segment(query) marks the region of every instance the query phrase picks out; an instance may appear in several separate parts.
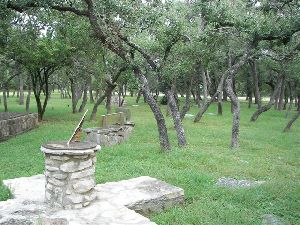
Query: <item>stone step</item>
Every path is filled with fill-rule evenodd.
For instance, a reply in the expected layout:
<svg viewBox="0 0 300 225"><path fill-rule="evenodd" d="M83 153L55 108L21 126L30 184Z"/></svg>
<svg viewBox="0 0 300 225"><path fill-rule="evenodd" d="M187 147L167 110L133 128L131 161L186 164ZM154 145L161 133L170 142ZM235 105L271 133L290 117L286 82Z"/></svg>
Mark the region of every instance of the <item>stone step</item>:
<svg viewBox="0 0 300 225"><path fill-rule="evenodd" d="M12 192L14 198L0 203L0 225L17 224L33 224L52 225L56 224L67 225L83 225L87 224L100 225L155 225L148 218L142 215L148 215L153 212L159 212L164 209L184 202L184 193L183 189L171 185L157 179L146 176L115 182L111 182L103 184L98 184L96 188L98 200L85 208L74 210L57 210L50 208L44 203L45 181L44 175L38 175L30 177L25 177L2 181Z"/></svg>

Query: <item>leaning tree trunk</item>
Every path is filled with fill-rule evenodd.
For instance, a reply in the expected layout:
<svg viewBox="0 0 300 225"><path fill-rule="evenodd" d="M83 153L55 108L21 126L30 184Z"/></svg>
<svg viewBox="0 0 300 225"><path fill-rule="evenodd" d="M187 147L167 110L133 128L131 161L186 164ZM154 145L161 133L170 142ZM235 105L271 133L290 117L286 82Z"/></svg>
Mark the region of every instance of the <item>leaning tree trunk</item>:
<svg viewBox="0 0 300 225"><path fill-rule="evenodd" d="M232 128L231 147L234 148L238 148L239 146L239 132L240 114L240 104L238 98L234 92L233 87L232 77L226 80L226 91L231 101L232 108L233 114Z"/></svg>
<svg viewBox="0 0 300 225"><path fill-rule="evenodd" d="M103 101L107 96L106 90L105 93L99 97L98 96L97 100L94 105L90 118L90 120L95 120L96 118L97 111L98 107Z"/></svg>
<svg viewBox="0 0 300 225"><path fill-rule="evenodd" d="M203 99L204 97L203 101L204 103L202 104L205 104L208 100L208 86L207 82L208 84L206 77L205 72L202 66L201 67L200 71L203 84Z"/></svg>
<svg viewBox="0 0 300 225"><path fill-rule="evenodd" d="M183 147L187 145L186 139L185 136L185 132L183 126L181 122L180 113L177 106L176 101L174 97L174 92L170 89L166 91L167 101L168 99L168 105L170 109L174 124L177 135L178 143L179 147Z"/></svg>
<svg viewBox="0 0 300 225"><path fill-rule="evenodd" d="M289 121L283 131L284 132L285 132L289 131L291 127L294 123L299 117L300 115L300 111L297 111L296 115Z"/></svg>
<svg viewBox="0 0 300 225"><path fill-rule="evenodd" d="M217 94L223 90L223 85L225 77L227 74L231 74L233 76L238 71L240 67L244 65L249 56L250 52L248 48L242 57L241 57L239 61L232 66L227 70L225 72L221 77L221 80L218 85L217 90L213 96L211 96L211 98L202 108L195 117L194 122L199 122L202 116L208 108L212 101L219 95Z"/></svg>
<svg viewBox="0 0 300 225"><path fill-rule="evenodd" d="M97 113L98 107L108 95L112 93L112 92L115 88L117 85L116 83L118 79L122 73L123 72L127 69L127 66L123 66L125 67L120 68L117 74L113 77L111 81L109 80L106 81L107 86L105 90L104 94L103 94L99 97L97 97L97 99L94 105L90 118L90 120L94 120L96 119L96 115ZM97 89L98 93L100 92Z"/></svg>
<svg viewBox="0 0 300 225"><path fill-rule="evenodd" d="M250 60L250 64L252 71L253 78L254 90L255 102L258 106L258 109L262 108L261 107L261 97L259 87L259 80L257 70L257 65L255 60L251 61Z"/></svg>
<svg viewBox="0 0 300 225"><path fill-rule="evenodd" d="M87 97L88 88L89 88L87 83L86 83L84 88L83 95L82 103L81 104L78 111L80 112L84 112L83 111L87 103L88 95Z"/></svg>
<svg viewBox="0 0 300 225"><path fill-rule="evenodd" d="M192 83L192 77L190 82L186 82L186 92L185 103L180 113L180 117L181 121L183 120L186 114L190 109L191 99L190 101L191 93L192 85L193 81Z"/></svg>
<svg viewBox="0 0 300 225"><path fill-rule="evenodd" d="M275 101L275 99L279 92L281 88L283 78L281 77L280 77L275 89L274 89L273 93L270 98L269 103L267 105L263 106L255 112L254 113L251 118L250 120L251 122L255 122L260 115L264 112L268 111L271 108Z"/></svg>
<svg viewBox="0 0 300 225"><path fill-rule="evenodd" d="M159 134L160 145L162 149L166 151L171 149L171 148L168 135L164 117L157 103L151 94L151 93L148 82L146 78L141 72L139 68L135 67L133 70L135 75L139 80L142 85L142 89L144 97L151 109L153 113L156 120L158 130Z"/></svg>

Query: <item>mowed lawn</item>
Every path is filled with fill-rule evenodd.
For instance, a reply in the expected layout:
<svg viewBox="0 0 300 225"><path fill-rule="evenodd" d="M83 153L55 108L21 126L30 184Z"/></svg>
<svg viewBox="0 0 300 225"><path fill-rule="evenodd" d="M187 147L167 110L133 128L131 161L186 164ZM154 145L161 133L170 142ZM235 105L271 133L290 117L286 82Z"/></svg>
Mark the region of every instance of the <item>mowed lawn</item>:
<svg viewBox="0 0 300 225"><path fill-rule="evenodd" d="M96 174L97 183L126 179L146 175L160 179L177 186L182 187L185 191L186 203L182 206L174 207L161 213L152 215L150 219L160 225L171 225L226 224L230 225L237 224L261 224L263 214L273 214L281 217L291 224L300 224L300 121L296 122L289 133L281 133L287 121L285 113L272 110L261 115L256 123L249 122L250 117L256 108L248 109L246 103L242 103L240 134L240 148L236 150L230 149L231 121L230 103L224 103L224 116L211 115L216 112L216 105L211 106L200 122L195 124L191 119L184 119L184 126L189 146L181 149L177 147L176 135L170 117L166 118L170 138L173 147L171 152L163 153L159 148L157 128L152 113L147 105L142 101L134 108L135 98L127 98L127 107L132 111L132 118L136 125L134 131L127 142L114 147L104 148L98 154ZM0 143L0 180L38 174L43 173L44 165L43 155L40 150L41 144L54 140L66 140L70 137L82 114L71 114L71 99L59 99L59 93L55 92L50 100L45 116L45 121L39 124L37 129ZM216 181L223 176L240 179L265 180L265 184L254 188L240 189L235 189L216 186ZM24 111L24 106L18 106L16 98L9 97L9 111ZM0 201L11 197L8 191L0 184ZM96 127L98 122L91 122L87 120L83 127ZM98 117L105 112L103 105L99 107ZM198 109L194 105L189 113L195 115ZM33 97L30 110L36 111ZM0 105L0 111L3 111L3 105ZM87 108L91 109L92 105L88 104ZM167 108L162 107L164 114Z"/></svg>

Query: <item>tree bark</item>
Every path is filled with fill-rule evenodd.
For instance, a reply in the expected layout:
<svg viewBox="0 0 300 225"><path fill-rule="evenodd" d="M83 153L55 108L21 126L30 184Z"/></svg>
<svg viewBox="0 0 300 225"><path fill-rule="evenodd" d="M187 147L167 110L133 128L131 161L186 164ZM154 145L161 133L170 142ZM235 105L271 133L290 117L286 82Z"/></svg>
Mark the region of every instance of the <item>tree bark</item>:
<svg viewBox="0 0 300 225"><path fill-rule="evenodd" d="M254 91L255 102L257 105L258 109L262 108L261 107L261 97L259 87L259 80L257 70L257 64L255 60L250 60L249 62L252 72L253 77Z"/></svg>
<svg viewBox="0 0 300 225"><path fill-rule="evenodd" d="M24 105L24 85L23 74L21 73L19 73L19 105Z"/></svg>
<svg viewBox="0 0 300 225"><path fill-rule="evenodd" d="M227 70L225 71L221 77L217 90L213 96L211 96L211 99L204 105L202 107L196 116L194 120L194 122L199 122L205 112L213 101L223 89L223 85L225 77L226 76L229 74L232 74L232 77L238 71L240 67L244 65L249 56L250 52L249 53L250 49L247 49L244 54L237 63L236 63Z"/></svg>
<svg viewBox="0 0 300 225"><path fill-rule="evenodd" d="M293 106L293 94L291 81L288 82L288 87L290 100L288 108L286 112L285 118L286 117L287 119Z"/></svg>
<svg viewBox="0 0 300 225"><path fill-rule="evenodd" d="M291 127L294 123L299 117L300 116L300 112L299 109L293 118L292 116L292 118L287 124L283 131L284 132L285 132L289 131Z"/></svg>
<svg viewBox="0 0 300 225"><path fill-rule="evenodd" d="M207 82L208 84L206 77L205 72L202 66L200 64L200 71L203 84L203 99L204 97L203 101L204 103L202 104L205 104L208 100L208 86Z"/></svg>
<svg viewBox="0 0 300 225"><path fill-rule="evenodd" d="M190 109L191 99L190 101L191 93L192 85L193 81L192 83L192 77L190 82L186 82L186 92L185 103L180 113L180 117L181 121L183 120L186 114Z"/></svg>
<svg viewBox="0 0 300 225"><path fill-rule="evenodd" d="M159 134L160 145L163 150L167 151L171 149L171 148L168 135L164 117L157 103L151 94L151 93L148 82L145 76L143 75L138 67L133 68L135 76L139 79L139 80L142 85L142 88L143 94L153 113L156 120L158 130Z"/></svg>
<svg viewBox="0 0 300 225"><path fill-rule="evenodd" d="M279 95L278 108L279 111L283 110L284 106L284 102L285 88L286 85L284 84L286 83L284 78L282 85L281 86L281 87Z"/></svg>
<svg viewBox="0 0 300 225"><path fill-rule="evenodd" d="M282 84L283 78L284 77L280 77L278 82L274 90L272 95L271 96L268 104L264 106L263 106L255 112L254 113L251 118L250 120L251 122L255 122L260 115L264 112L268 111L271 108L275 101L275 99L279 92Z"/></svg>
<svg viewBox="0 0 300 225"><path fill-rule="evenodd" d="M38 112L38 121L42 121L45 112L49 97L49 80L48 82L49 76L49 70L51 69L45 69L44 67L44 69L37 71L33 74L31 74L32 81L32 85L35 98L37 106ZM43 104L42 104L40 96L41 94L42 89L44 89L45 98ZM42 77L43 75L43 79Z"/></svg>
<svg viewBox="0 0 300 225"><path fill-rule="evenodd" d="M139 101L142 94L142 90L141 88L138 92L136 100L136 104L138 104Z"/></svg>
<svg viewBox="0 0 300 225"><path fill-rule="evenodd" d="M217 98L218 100L218 113L217 111L218 115L222 115L223 114L222 103L222 91L218 92Z"/></svg>
<svg viewBox="0 0 300 225"><path fill-rule="evenodd" d="M7 112L8 110L7 101L7 97L6 93L7 95L6 85L7 87L6 83L4 83L2 89L3 87L3 98L4 112Z"/></svg>
<svg viewBox="0 0 300 225"><path fill-rule="evenodd" d="M78 102L82 95L83 90L82 89L76 81L77 80L75 80L71 77L69 77L70 82L71 86L72 105L72 113L77 113L77 106Z"/></svg>
<svg viewBox="0 0 300 225"><path fill-rule="evenodd" d="M83 92L83 97L82 102L80 106L78 111L81 112L83 112L85 107L87 103L88 96L87 95L89 94L87 94L89 87L87 83L85 83L85 86Z"/></svg>
<svg viewBox="0 0 300 225"><path fill-rule="evenodd" d="M106 106L107 114L110 114L112 112L111 107L111 106L112 90L113 92L112 88L107 94L106 101Z"/></svg>
<svg viewBox="0 0 300 225"><path fill-rule="evenodd" d="M240 104L238 98L234 92L233 88L233 84L232 77L226 80L226 91L231 101L231 103L233 111L232 130L231 145L232 148L238 148L239 146L239 132L240 114Z"/></svg>
<svg viewBox="0 0 300 225"><path fill-rule="evenodd" d="M127 69L127 66L123 66L125 67L120 68L117 74L113 77L111 81L109 80L106 81L107 86L105 90L104 94L97 98L96 103L95 101L94 105L90 118L90 120L94 120L96 119L96 115L97 113L98 107L109 94L110 93L114 90L117 85L116 83L118 79L122 73L123 72Z"/></svg>
<svg viewBox="0 0 300 225"><path fill-rule="evenodd" d="M181 122L180 113L177 106L176 101L174 97L174 92L170 89L166 91L166 95L168 100L168 105L170 109L174 124L177 135L178 143L179 147L183 147L187 145L185 134L183 126Z"/></svg>
<svg viewBox="0 0 300 225"><path fill-rule="evenodd" d="M28 88L28 93L26 99L26 112L29 113L30 109L30 105L31 91L31 83Z"/></svg>

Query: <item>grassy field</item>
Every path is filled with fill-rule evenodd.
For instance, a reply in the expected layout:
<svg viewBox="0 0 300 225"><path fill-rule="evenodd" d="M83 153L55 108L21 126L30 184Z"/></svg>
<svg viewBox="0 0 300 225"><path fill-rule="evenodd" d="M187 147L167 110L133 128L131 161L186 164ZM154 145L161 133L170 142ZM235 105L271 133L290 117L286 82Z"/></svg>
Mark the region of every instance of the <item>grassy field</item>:
<svg viewBox="0 0 300 225"><path fill-rule="evenodd" d="M132 112L132 117L137 126L127 142L117 146L105 148L97 155L98 159L96 171L97 183L126 179L146 175L154 177L183 188L185 190L186 202L183 206L175 207L164 212L150 216L152 220L160 225L174 225L225 224L231 225L250 224L261 224L261 215L266 214L274 214L283 218L291 224L300 224L300 121L297 122L289 133L281 133L287 121L282 112L272 110L264 114L254 123L249 122L250 117L255 109L248 109L246 103L242 103L240 135L240 148L236 150L229 149L231 130L231 116L229 103L224 104L224 116L217 116L206 113L200 123L195 124L189 119L184 119L184 125L189 146L183 149L176 148L176 135L170 118L166 119L173 148L170 153L162 153L159 148L156 125L152 114L148 106L141 101L137 107L133 107L134 99L128 97L128 107ZM70 100L61 100L56 92L49 103L45 116L45 121L39 124L39 128L18 136L0 144L0 180L38 174L43 172L44 164L43 155L39 149L41 144L53 140L65 140L69 138L81 115L71 113ZM261 186L249 189L233 189L215 186L216 181L223 176L244 179L263 180L268 181ZM9 98L9 111L24 111L24 106L18 106L16 98ZM10 197L9 192L0 184L0 200L5 200ZM87 121L83 127L97 126L97 122L91 122ZM216 112L216 104L209 108L208 112L212 113ZM195 105L189 113L196 114L197 110ZM98 115L104 114L104 109L101 105ZM32 99L32 111L36 110ZM90 110L93 105L87 105ZM4 111L1 104L0 111Z"/></svg>

